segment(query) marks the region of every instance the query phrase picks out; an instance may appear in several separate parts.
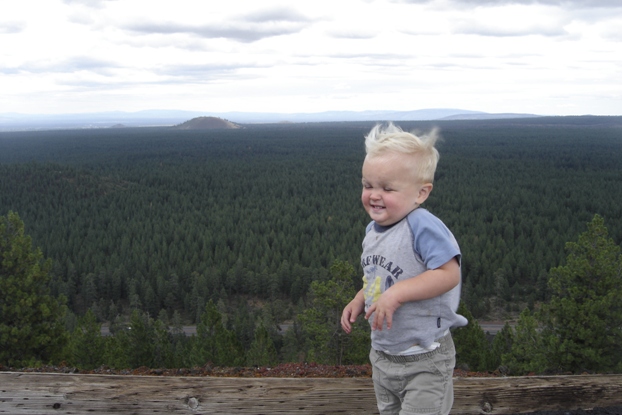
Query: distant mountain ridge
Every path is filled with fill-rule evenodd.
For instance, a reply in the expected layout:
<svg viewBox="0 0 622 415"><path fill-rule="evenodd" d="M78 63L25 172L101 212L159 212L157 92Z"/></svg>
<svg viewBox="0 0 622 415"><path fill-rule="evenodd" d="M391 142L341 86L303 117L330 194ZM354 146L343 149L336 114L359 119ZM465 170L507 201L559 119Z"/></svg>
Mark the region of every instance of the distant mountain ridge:
<svg viewBox="0 0 622 415"><path fill-rule="evenodd" d="M508 113L471 113L473 114L466 113L461 114L457 114L442 118L442 120L480 120L503 119L529 118L542 117L534 114Z"/></svg>
<svg viewBox="0 0 622 415"><path fill-rule="evenodd" d="M461 119L483 119L539 117L533 114L495 114L459 109L447 109L439 108L407 111L392 111L380 110L358 111L329 111L314 113L218 112L206 112L175 110L147 110L135 112L112 112L65 114L30 114L8 113L0 114L0 130L20 130L73 128L107 128L120 125L127 127L166 126L174 126L194 118L203 117L215 117L225 119L237 124L251 123L271 123L290 122L294 123L317 122L378 121L415 121Z"/></svg>

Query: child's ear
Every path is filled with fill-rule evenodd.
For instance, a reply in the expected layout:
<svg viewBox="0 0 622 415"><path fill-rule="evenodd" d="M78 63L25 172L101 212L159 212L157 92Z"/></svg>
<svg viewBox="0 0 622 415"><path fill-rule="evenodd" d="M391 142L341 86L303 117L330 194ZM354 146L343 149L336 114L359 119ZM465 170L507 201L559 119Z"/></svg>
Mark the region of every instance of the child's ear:
<svg viewBox="0 0 622 415"><path fill-rule="evenodd" d="M433 188L433 184L431 183L427 183L423 185L420 187L418 195L416 202L421 205L429 196Z"/></svg>

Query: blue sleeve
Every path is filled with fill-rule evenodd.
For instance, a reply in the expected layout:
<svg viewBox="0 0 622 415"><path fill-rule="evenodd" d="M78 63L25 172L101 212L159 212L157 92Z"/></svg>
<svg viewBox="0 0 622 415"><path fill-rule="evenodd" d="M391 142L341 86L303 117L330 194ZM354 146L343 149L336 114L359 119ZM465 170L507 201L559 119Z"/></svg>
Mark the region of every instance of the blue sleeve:
<svg viewBox="0 0 622 415"><path fill-rule="evenodd" d="M435 269L450 261L454 256L461 264L461 252L455 237L442 221L425 209L419 208L408 214L409 224L413 233L413 249L420 255L427 269Z"/></svg>

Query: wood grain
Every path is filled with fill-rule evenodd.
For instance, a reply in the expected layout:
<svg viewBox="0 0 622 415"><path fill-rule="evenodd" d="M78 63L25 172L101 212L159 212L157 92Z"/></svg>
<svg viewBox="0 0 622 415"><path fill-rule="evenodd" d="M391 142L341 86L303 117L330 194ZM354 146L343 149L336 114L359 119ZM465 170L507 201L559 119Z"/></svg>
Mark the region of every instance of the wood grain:
<svg viewBox="0 0 622 415"><path fill-rule="evenodd" d="M377 413L371 378L260 378L140 376L0 372L0 413L13 414L155 414L372 414ZM569 410L622 405L622 375L584 375L574 376L484 378L455 378L455 401L452 414L512 414L545 410Z"/></svg>

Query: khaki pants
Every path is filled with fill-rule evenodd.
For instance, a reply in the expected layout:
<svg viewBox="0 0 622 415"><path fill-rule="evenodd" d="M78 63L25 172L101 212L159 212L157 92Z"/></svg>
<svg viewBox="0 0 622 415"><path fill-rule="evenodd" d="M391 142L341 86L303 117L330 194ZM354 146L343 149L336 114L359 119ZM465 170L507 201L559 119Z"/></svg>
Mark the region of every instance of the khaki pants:
<svg viewBox="0 0 622 415"><path fill-rule="evenodd" d="M370 358L373 370L373 379L378 408L381 415L432 414L449 414L453 403L453 371L455 364L455 347L450 333L436 341L441 344L438 348L430 352L409 356L393 356L371 349Z"/></svg>

